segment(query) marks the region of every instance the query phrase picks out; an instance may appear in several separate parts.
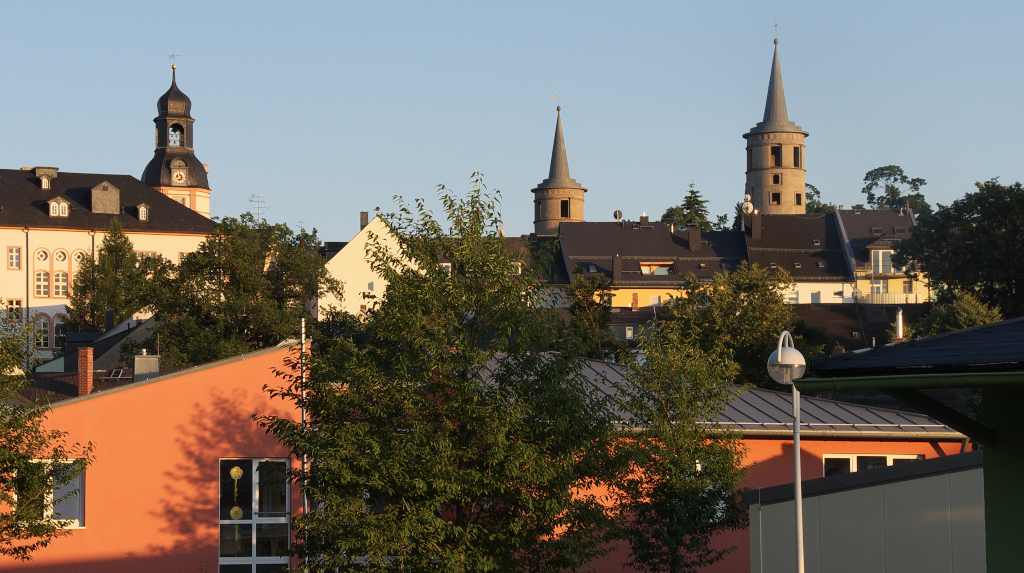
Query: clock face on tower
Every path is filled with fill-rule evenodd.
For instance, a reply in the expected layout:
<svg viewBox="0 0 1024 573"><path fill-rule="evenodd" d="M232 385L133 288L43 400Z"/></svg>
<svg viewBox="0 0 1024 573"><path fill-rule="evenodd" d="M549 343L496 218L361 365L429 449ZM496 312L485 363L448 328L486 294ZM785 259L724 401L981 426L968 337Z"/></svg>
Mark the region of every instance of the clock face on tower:
<svg viewBox="0 0 1024 573"><path fill-rule="evenodd" d="M184 185L186 180L185 174L185 170L181 169L173 169L171 174L172 184L175 185Z"/></svg>

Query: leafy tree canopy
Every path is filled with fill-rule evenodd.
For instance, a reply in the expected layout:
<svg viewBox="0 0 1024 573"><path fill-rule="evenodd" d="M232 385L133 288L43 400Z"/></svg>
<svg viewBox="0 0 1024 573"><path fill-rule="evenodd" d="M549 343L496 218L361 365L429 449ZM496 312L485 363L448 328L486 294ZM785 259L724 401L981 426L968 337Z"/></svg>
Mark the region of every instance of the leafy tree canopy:
<svg viewBox="0 0 1024 573"><path fill-rule="evenodd" d="M669 323L687 343L694 345L710 355L727 357L740 366L734 382L772 388L777 387L767 374L765 363L776 345L780 333L788 328L792 319L791 309L785 302L785 293L792 288L793 283L788 273L779 268L772 277L767 270L744 261L730 273L717 273L710 283L704 283L691 274L684 278L679 297L673 297L659 317L659 325Z"/></svg>
<svg viewBox="0 0 1024 573"><path fill-rule="evenodd" d="M135 313L151 306L160 295L154 290L155 284L150 278L155 275L164 275L169 271L170 262L160 257L140 259L130 239L125 235L118 218L112 217L98 252L83 258L79 265L67 307L69 330L98 332L104 329L107 308L112 310L115 325Z"/></svg>
<svg viewBox="0 0 1024 573"><path fill-rule="evenodd" d="M75 490L53 500L53 484L66 484L81 474L92 459L92 445L66 444L64 432L43 427L49 407L45 396L29 399L23 394L28 383L20 368L32 357L27 355L25 342L31 334L30 322L1 320L0 325L0 555L19 560L30 560L34 552L47 546L56 538L70 534L72 530L62 528L60 523L51 518L60 514L60 504L82 493ZM75 460L71 463L59 463L68 460ZM56 460L52 464L42 460Z"/></svg>
<svg viewBox="0 0 1024 573"><path fill-rule="evenodd" d="M836 210L836 205L832 203L824 203L821 193L814 185L808 183L805 185L806 213L834 213Z"/></svg>
<svg viewBox="0 0 1024 573"><path fill-rule="evenodd" d="M563 329L534 268L517 269L521 253L510 252L499 233L498 195L489 193L478 176L469 195L460 199L438 188L448 221L437 221L419 200L413 207L404 203L386 219L400 246L396 253L374 244L369 251L373 266L389 286L370 306L362 323L348 323L349 335L318 347L304 397L294 384L281 390L284 396L305 406L311 427L272 417L260 421L298 456L309 456L310 467L294 476L315 508L295 521L303 529L293 550L310 571L576 571L588 560L607 551L611 519L595 496L573 494L606 479L612 414L582 376L582 360L571 352L548 353Z"/></svg>
<svg viewBox="0 0 1024 573"><path fill-rule="evenodd" d="M920 190L927 182L921 178L908 178L900 166L890 165L873 169L865 174L864 181L865 185L861 191L867 195L867 203L877 209L898 209L904 207L911 207L916 214L927 215L931 213L931 207Z"/></svg>
<svg viewBox="0 0 1024 573"><path fill-rule="evenodd" d="M936 304L919 320L912 324L905 322L903 336L908 339L927 336L997 322L1003 319L999 311L981 302L976 296L969 292L957 294L951 301L941 304ZM895 322L890 330L891 338L895 338Z"/></svg>
<svg viewBox="0 0 1024 573"><path fill-rule="evenodd" d="M682 204L668 208L661 218L661 222L667 224L673 224L678 228L685 229L688 224L698 224L702 231L711 231L713 226L709 219L710 215L707 208L708 201L703 198L692 182Z"/></svg>
<svg viewBox="0 0 1024 573"><path fill-rule="evenodd" d="M1004 186L995 179L977 185L977 191L968 194L946 207L940 205L934 214L919 219L909 238L897 244L893 263L906 267L908 276L915 278L924 275L936 291L940 302L955 300L958 293L971 293L982 303L999 309L1004 317L1024 316L1024 278L1016 262L1024 248L1024 187L1019 183Z"/></svg>
<svg viewBox="0 0 1024 573"><path fill-rule="evenodd" d="M196 364L268 347L296 334L300 317L309 315L306 303L329 291L340 293L339 283L327 272L324 259L318 252L320 243L315 230L294 232L285 225L257 221L247 213L238 218L226 218L218 221L214 233L201 244L196 252L188 255L174 272L160 278L160 294L156 305L162 355L171 364Z"/></svg>
<svg viewBox="0 0 1024 573"><path fill-rule="evenodd" d="M611 322L611 281L603 274L585 275L585 271L581 265L576 271L572 282L567 289L571 302L569 310L571 331L567 340L573 343L581 343L585 346L576 351L592 359L615 361L621 358L627 350L626 345L607 332ZM558 345L564 347L567 341L563 341Z"/></svg>

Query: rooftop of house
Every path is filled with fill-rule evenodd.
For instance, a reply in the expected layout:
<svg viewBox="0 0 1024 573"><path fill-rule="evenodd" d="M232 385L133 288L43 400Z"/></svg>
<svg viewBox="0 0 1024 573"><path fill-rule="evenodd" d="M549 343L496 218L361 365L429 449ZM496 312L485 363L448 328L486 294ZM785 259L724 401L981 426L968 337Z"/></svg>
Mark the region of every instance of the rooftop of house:
<svg viewBox="0 0 1024 573"><path fill-rule="evenodd" d="M750 263L774 271L784 268L796 281L849 281L852 274L847 265L842 242L834 214L806 214L784 215L775 214L749 217L746 232L747 254ZM755 239L756 233L754 227L760 220L760 237Z"/></svg>
<svg viewBox="0 0 1024 573"><path fill-rule="evenodd" d="M914 215L909 211L902 211L890 209L864 209L860 210L840 210L836 212L842 223L854 257L859 266L871 266L871 250L880 249L892 249L896 242L910 237L910 231L915 224Z"/></svg>
<svg viewBox="0 0 1024 573"><path fill-rule="evenodd" d="M130 175L75 173L59 172L54 168L0 170L0 227L68 229L101 231L108 227L112 218L117 218L127 233L154 232L209 234L214 230L214 222L164 195ZM92 189L105 183L117 190L115 203L105 204L103 209L93 209ZM49 202L64 198L70 205L66 216L50 216ZM40 169L47 169L49 188L43 188L42 179L36 175ZM147 220L140 219L139 205L148 206Z"/></svg>

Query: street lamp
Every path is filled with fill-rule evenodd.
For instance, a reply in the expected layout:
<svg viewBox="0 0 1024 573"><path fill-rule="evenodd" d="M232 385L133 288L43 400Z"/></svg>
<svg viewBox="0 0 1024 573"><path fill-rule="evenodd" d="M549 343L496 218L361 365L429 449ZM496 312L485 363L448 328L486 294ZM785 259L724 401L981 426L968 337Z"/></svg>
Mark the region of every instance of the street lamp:
<svg viewBox="0 0 1024 573"><path fill-rule="evenodd" d="M781 384L792 385L793 404L794 480L796 514L797 562L797 573L804 573L803 521L802 508L802 491L800 457L800 394L793 381L802 377L806 370L806 362L802 354L794 348L792 335L787 331L783 331L779 337L778 348L768 359L767 369L772 379Z"/></svg>

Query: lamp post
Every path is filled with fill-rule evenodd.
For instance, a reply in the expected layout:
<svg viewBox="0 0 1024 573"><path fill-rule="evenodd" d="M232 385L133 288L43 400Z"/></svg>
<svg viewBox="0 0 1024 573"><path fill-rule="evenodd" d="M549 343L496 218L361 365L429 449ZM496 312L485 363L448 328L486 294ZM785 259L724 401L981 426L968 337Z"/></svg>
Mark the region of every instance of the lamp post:
<svg viewBox="0 0 1024 573"><path fill-rule="evenodd" d="M796 533L797 569L798 573L804 573L803 521L802 508L802 486L800 460L800 394L793 381L802 377L806 370L806 362L802 354L794 348L792 335L787 331L783 331L779 337L778 348L768 359L767 369L772 379L781 384L791 385L792 389L794 427L793 425L794 479L794 493L796 517Z"/></svg>

